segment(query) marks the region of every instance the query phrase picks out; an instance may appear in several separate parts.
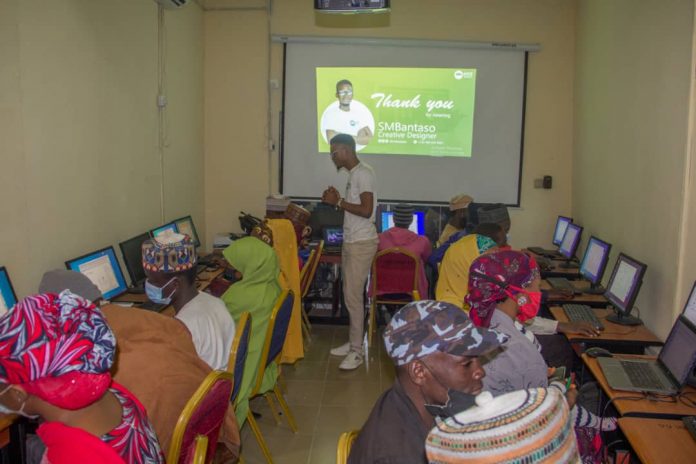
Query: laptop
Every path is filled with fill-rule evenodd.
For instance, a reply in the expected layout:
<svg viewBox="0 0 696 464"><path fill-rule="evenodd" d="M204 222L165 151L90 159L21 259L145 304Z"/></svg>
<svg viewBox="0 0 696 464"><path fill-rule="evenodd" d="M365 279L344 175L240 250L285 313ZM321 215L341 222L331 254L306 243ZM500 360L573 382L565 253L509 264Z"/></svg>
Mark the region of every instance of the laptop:
<svg viewBox="0 0 696 464"><path fill-rule="evenodd" d="M612 389L619 390L653 393L667 395L673 395L680 391L685 384L696 361L696 327L691 324L681 315L675 323L661 351L657 360L602 358L597 359L609 385Z"/></svg>
<svg viewBox="0 0 696 464"><path fill-rule="evenodd" d="M325 253L340 253L342 247L343 241L343 227L327 227L329 226L323 228L324 250Z"/></svg>

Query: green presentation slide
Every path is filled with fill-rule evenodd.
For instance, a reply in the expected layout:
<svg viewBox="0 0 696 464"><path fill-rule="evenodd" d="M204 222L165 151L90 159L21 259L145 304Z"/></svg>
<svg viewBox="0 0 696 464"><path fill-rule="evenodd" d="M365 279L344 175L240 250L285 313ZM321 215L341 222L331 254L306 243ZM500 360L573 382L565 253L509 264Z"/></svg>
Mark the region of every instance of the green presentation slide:
<svg viewBox="0 0 696 464"><path fill-rule="evenodd" d="M476 69L462 68L405 68L355 67L317 67L316 72L318 138L318 152L327 154L330 150L328 142L333 135L343 133L352 135L356 140L356 148L362 154L382 154L451 157L471 157L474 116L476 80Z"/></svg>

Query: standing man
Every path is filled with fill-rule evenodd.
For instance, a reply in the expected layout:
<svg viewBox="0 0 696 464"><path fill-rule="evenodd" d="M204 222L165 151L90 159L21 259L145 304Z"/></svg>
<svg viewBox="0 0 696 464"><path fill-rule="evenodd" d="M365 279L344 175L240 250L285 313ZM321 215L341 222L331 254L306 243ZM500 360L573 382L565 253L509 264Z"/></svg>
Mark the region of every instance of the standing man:
<svg viewBox="0 0 696 464"><path fill-rule="evenodd" d="M322 202L341 208L344 212L342 259L343 291L344 298L349 314L350 323L349 342L331 350L331 354L337 356L346 356L338 368L344 370L354 370L363 363L363 353L362 346L364 319L365 315L363 294L367 278L378 243L378 237L374 222L376 206L376 181L373 169L356 157L355 142L352 136L345 134L338 134L331 139L331 158L337 169L346 169L349 173L344 197L332 186L325 190L322 196Z"/></svg>
<svg viewBox="0 0 696 464"><path fill-rule="evenodd" d="M142 244L142 263L147 277L145 287L148 298L155 303L172 305L176 313L175 317L185 325L191 334L194 346L199 357L215 370L227 370L230 350L235 334L235 324L223 301L207 293L198 291L195 284L197 259L194 244L188 236L174 233L161 235Z"/></svg>
<svg viewBox="0 0 696 464"><path fill-rule="evenodd" d="M321 119L321 130L322 134L329 143L335 135L342 134L347 134L351 136L356 143L356 150L359 151L367 145L373 137L374 119L369 109L363 103L353 100L353 87L351 82L344 79L336 83L336 94L337 102L332 103L324 112Z"/></svg>

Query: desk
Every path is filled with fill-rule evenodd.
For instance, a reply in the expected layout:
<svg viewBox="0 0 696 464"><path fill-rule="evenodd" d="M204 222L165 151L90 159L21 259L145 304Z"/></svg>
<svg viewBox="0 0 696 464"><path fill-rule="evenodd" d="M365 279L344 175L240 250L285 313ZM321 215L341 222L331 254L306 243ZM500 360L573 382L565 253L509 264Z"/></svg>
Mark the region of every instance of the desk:
<svg viewBox="0 0 696 464"><path fill-rule="evenodd" d="M10 443L10 426L14 423L18 416L14 415L0 414L0 448L4 448L6 446Z"/></svg>
<svg viewBox="0 0 696 464"><path fill-rule="evenodd" d="M599 384L603 391L615 407L621 416L652 417L665 419L670 418L674 419L696 414L696 408L690 406L678 399L674 402L663 402L650 400L643 394L638 392L620 391L610 388L597 360L582 353L582 360ZM686 394L692 400L696 400L696 388L688 386L683 389L682 394ZM618 355L622 358L656 359L654 356L628 355Z"/></svg>
<svg viewBox="0 0 696 464"><path fill-rule="evenodd" d="M596 346L606 346L610 345L620 352L642 350L648 346L660 346L664 343L647 328L643 325L637 326L625 326L616 324L606 320L607 316L613 313L611 310L594 308L596 315L601 321L605 328L598 337L589 337L579 334L565 334L570 343L584 343ZM550 308L550 312L557 321L562 322L569 322L562 307L557 306Z"/></svg>
<svg viewBox="0 0 696 464"><path fill-rule="evenodd" d="M574 295L570 298L566 298L558 296L553 296L559 294L547 294L546 303L549 306L561 305L568 303L583 304L592 307L599 307L603 308L607 306L608 300L602 295L597 295L585 293L582 293L578 295ZM590 286L590 282L577 280L578 281L572 281L572 285L581 291ZM542 280L540 286L541 290L548 291L552 290L551 286L546 280Z"/></svg>
<svg viewBox="0 0 696 464"><path fill-rule="evenodd" d="M635 453L640 459L643 464L660 463L668 463L672 464L683 463L693 463L696 459L696 442L680 420L645 419L641 418L619 418L618 424L629 442Z"/></svg>
<svg viewBox="0 0 696 464"><path fill-rule="evenodd" d="M349 322L348 314L343 299L341 269L341 254L333 253L322 253L319 259L319 267L316 273L309 293L304 299L306 310L311 322L323 324L332 324L347 325ZM324 270L327 266L331 266L333 275L333 280L322 280L326 274ZM327 283L331 289L330 295L322 295L321 289L322 283L322 281L325 290ZM325 313L321 315L317 314L323 308ZM327 306L330 304L330 314ZM314 314L311 313L314 308Z"/></svg>

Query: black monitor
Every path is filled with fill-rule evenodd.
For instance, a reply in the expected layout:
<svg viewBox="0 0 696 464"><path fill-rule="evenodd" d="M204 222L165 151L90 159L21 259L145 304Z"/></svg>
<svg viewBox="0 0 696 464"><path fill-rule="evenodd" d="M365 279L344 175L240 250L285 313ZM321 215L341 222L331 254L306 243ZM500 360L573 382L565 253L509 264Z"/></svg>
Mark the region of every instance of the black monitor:
<svg viewBox="0 0 696 464"><path fill-rule="evenodd" d="M14 306L17 302L17 298L15 293L6 268L4 266L0 266L0 316L2 315Z"/></svg>
<svg viewBox="0 0 696 464"><path fill-rule="evenodd" d="M603 241L594 236L591 236L582 259L580 267L580 275L591 283L591 288L596 289L600 287L602 278L605 270L611 248L611 244Z"/></svg>
<svg viewBox="0 0 696 464"><path fill-rule="evenodd" d="M193 242L196 248L200 246L200 241L193 221L191 216L187 216L180 218L173 221L179 233L184 234L189 236Z"/></svg>
<svg viewBox="0 0 696 464"><path fill-rule="evenodd" d="M142 243L150 238L150 234L146 232L118 244L119 245L125 265L133 286L137 286L145 280L146 276L142 264Z"/></svg>
<svg viewBox="0 0 696 464"><path fill-rule="evenodd" d="M607 320L622 325L639 325L643 322L638 318L630 316L631 311L640 289L647 267L648 266L622 253L620 253L618 257L604 295L609 301L615 309L615 314L607 317Z"/></svg>
<svg viewBox="0 0 696 464"><path fill-rule="evenodd" d="M127 288L124 276L116 257L114 249L110 246L65 262L67 269L82 273L86 276L98 287L104 299L109 300L125 292Z"/></svg>
<svg viewBox="0 0 696 464"><path fill-rule="evenodd" d="M559 215L557 219L556 225L554 231L554 235L552 241L554 245L560 246L563 240L568 224L572 223L572 218Z"/></svg>
<svg viewBox="0 0 696 464"><path fill-rule="evenodd" d="M312 230L311 238L314 240L319 240L323 239L323 229L326 227L343 227L344 212L326 204L322 203L318 203L310 214L309 225Z"/></svg>
<svg viewBox="0 0 696 464"><path fill-rule="evenodd" d="M150 235L154 238L158 237L160 234L167 233L178 233L177 225L173 222L169 222L158 227L154 229L150 230Z"/></svg>
<svg viewBox="0 0 696 464"><path fill-rule="evenodd" d="M572 223L567 224L563 238L559 247L559 253L569 261L574 258L582 235L583 227Z"/></svg>

